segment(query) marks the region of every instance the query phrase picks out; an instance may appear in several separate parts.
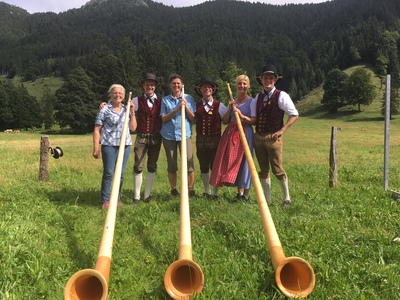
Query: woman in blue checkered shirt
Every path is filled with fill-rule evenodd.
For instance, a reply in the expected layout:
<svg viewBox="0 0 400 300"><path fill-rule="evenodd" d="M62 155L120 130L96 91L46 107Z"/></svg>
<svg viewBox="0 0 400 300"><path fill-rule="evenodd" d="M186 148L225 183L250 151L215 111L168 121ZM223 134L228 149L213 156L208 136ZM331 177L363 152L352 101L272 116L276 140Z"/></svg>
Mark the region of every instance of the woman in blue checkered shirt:
<svg viewBox="0 0 400 300"><path fill-rule="evenodd" d="M126 107L123 103L125 96L125 90L123 86L118 84L112 84L108 92L110 100L99 112L96 118L93 136L93 157L96 159L102 158L103 162L103 172L101 188L102 204L102 208L108 208L112 181L116 164L126 111ZM131 149L132 141L130 134L126 134L125 149L121 177L119 196L121 191L126 167ZM135 132L137 125L134 105L131 101L130 112L129 129ZM118 205L122 204L119 197L118 201ZM98 146L101 145L101 152Z"/></svg>

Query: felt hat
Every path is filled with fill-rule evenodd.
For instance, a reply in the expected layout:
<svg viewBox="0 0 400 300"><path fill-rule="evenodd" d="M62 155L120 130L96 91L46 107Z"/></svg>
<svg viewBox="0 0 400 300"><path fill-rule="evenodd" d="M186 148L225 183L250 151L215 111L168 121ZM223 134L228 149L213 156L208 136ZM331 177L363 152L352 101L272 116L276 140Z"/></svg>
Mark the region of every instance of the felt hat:
<svg viewBox="0 0 400 300"><path fill-rule="evenodd" d="M202 96L200 89L202 85L207 83L212 85L213 90L212 94L214 94L218 89L218 85L209 77L205 77L199 80L199 81L195 83L196 87L195 86L195 91L197 95Z"/></svg>
<svg viewBox="0 0 400 300"><path fill-rule="evenodd" d="M155 81L156 88L159 84L159 83L157 79L156 74L149 72L150 73L145 73L144 78L142 80L138 82L141 87L142 87L142 86L146 80L150 80Z"/></svg>
<svg viewBox="0 0 400 300"><path fill-rule="evenodd" d="M274 65L270 64L263 67L261 73L258 75L256 75L257 82L261 85L262 85L261 78L262 75L267 74L274 74L277 79L282 78L282 77L279 73L278 75L277 69Z"/></svg>

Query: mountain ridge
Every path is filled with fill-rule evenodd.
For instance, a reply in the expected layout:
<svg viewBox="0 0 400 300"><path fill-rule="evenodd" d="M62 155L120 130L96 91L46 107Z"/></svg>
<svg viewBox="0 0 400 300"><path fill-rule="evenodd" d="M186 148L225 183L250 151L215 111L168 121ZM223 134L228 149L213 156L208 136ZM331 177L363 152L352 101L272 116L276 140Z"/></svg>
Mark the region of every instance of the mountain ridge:
<svg viewBox="0 0 400 300"><path fill-rule="evenodd" d="M232 61L253 76L266 63L274 63L284 75L281 84L297 99L322 83L327 73L333 68L343 69L359 63L369 63L375 66L380 61L386 62L385 71L398 73L400 18L400 0L337 0L316 4L293 4L281 6L267 4L225 0L209 1L192 7L176 8L148 0L115 0L111 1L93 0L87 2L83 7L58 14L46 13L29 15L22 10L11 16L4 12L6 5L0 5L0 13L8 17L0 19L0 70L23 75L31 68L38 68L37 75L44 73L39 69L52 68L64 74L69 72L56 69L66 65L65 61L74 60L74 64L84 65L86 58L103 47L117 52L124 38L129 39L138 52L145 68L164 72L163 76L175 71L190 73L190 80L205 74L219 76ZM190 70L182 70L182 65ZM165 61L162 65L159 60Z"/></svg>

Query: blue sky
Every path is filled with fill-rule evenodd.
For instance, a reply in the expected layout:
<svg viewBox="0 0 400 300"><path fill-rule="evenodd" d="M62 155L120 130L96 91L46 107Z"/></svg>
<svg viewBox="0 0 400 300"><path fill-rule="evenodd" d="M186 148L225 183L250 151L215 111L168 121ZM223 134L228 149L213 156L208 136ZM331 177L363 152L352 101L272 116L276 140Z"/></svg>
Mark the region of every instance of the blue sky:
<svg viewBox="0 0 400 300"><path fill-rule="evenodd" d="M0 0L9 4L15 5L24 9L31 13L40 12L48 12L50 11L58 13L74 8L79 8L90 0ZM167 5L171 5L176 7L180 7L196 5L207 1L205 0L154 0L155 2L159 2ZM329 0L259 0L255 1L248 1L251 2L256 2L267 3L277 5L283 5L289 3L293 3L297 4L304 3L317 3L326 2Z"/></svg>

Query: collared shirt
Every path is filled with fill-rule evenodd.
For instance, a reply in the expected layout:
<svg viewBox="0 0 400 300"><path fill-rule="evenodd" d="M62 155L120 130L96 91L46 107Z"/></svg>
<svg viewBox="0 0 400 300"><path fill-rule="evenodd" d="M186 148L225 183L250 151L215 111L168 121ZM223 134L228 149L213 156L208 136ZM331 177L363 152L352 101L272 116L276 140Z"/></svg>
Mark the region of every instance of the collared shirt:
<svg viewBox="0 0 400 300"><path fill-rule="evenodd" d="M172 118L171 120L167 122L162 124L161 133L162 137L168 140L181 141L181 110L179 110ZM173 110L180 105L180 98L174 98L171 94L162 98L160 115L162 116L167 114ZM194 114L196 110L196 106L193 98L190 94L185 94L185 98L187 101L187 106L189 110ZM192 124L186 115L186 139L191 137L192 133Z"/></svg>
<svg viewBox="0 0 400 300"><path fill-rule="evenodd" d="M126 107L124 104L120 112L115 111L110 103L107 103L99 112L96 118L95 123L97 125L102 125L100 142L102 145L113 146L119 146L122 134L124 122L126 111ZM132 140L128 130L126 137L125 145L132 145Z"/></svg>
<svg viewBox="0 0 400 300"><path fill-rule="evenodd" d="M145 94L142 95L147 99L147 103L151 111L152 107L153 109L153 104L157 99L157 95L154 93L152 97L151 96L152 102L151 102L149 98L151 98ZM135 107L135 111L137 111L139 107L138 101L138 97L136 97L132 99L133 104L134 102Z"/></svg>
<svg viewBox="0 0 400 300"><path fill-rule="evenodd" d="M202 99L202 102L206 112L209 112L213 103L214 99L212 97L209 101L205 101L203 97ZM219 111L218 111L221 117L222 118L225 114L227 110L227 107L221 102L219 106Z"/></svg>
<svg viewBox="0 0 400 300"><path fill-rule="evenodd" d="M209 112L213 103L213 98L211 98L211 99L207 101L203 98L202 97L202 102L206 112Z"/></svg>
<svg viewBox="0 0 400 300"><path fill-rule="evenodd" d="M299 115L299 114L290 96L286 92L282 91L281 90L278 100L278 106L281 110L285 111L288 115L289 116L295 115ZM276 87L274 87L271 91L267 93L264 89L263 94L265 94L265 95L263 99L263 103L269 103L269 100L276 89ZM258 95L254 98L258 99Z"/></svg>

